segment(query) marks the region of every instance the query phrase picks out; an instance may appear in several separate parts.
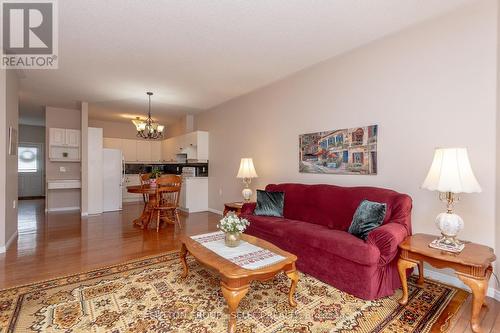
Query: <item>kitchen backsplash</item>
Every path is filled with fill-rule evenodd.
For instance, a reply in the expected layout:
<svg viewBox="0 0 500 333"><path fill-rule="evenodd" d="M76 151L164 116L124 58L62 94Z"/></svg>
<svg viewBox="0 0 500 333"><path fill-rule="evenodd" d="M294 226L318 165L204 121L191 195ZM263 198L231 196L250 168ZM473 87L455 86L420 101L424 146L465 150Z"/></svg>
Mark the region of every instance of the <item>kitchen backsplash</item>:
<svg viewBox="0 0 500 333"><path fill-rule="evenodd" d="M151 172L153 168L157 168L164 173L175 174L181 174L183 167L196 167L196 176L200 177L204 177L208 176L208 163L179 163L157 164L130 164L126 163L125 166L125 174L134 174L147 173Z"/></svg>

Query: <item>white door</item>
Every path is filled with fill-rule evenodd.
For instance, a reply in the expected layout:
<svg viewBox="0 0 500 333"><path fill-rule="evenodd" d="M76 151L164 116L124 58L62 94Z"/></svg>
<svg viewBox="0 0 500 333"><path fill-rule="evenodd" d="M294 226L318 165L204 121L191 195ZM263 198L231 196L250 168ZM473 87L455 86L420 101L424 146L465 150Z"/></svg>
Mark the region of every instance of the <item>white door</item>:
<svg viewBox="0 0 500 333"><path fill-rule="evenodd" d="M19 188L18 193L18 197L37 197L45 195L44 180L44 151L42 143L19 143L18 150L18 184Z"/></svg>

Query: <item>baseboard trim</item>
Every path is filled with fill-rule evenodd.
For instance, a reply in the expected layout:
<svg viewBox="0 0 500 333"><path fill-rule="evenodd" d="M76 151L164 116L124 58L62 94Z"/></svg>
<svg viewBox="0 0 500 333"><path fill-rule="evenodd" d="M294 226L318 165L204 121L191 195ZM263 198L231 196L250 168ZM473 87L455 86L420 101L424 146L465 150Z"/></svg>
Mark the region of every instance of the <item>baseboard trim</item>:
<svg viewBox="0 0 500 333"><path fill-rule="evenodd" d="M76 206L74 207L70 207L52 208L45 210L50 213L51 212L56 212L73 211L79 211L80 209L81 208Z"/></svg>
<svg viewBox="0 0 500 333"><path fill-rule="evenodd" d="M222 216L223 214L223 212L215 209L209 208L208 207L208 211Z"/></svg>
<svg viewBox="0 0 500 333"><path fill-rule="evenodd" d="M437 271L424 268L424 276L434 280L454 286L471 292L470 288L467 286L455 276L448 275ZM492 287L488 287L487 296L491 297L500 302L500 290L496 289Z"/></svg>
<svg viewBox="0 0 500 333"><path fill-rule="evenodd" d="M8 248L9 248L12 243L18 236L18 231L16 230L15 232L6 243L5 246L1 246L0 249L0 253L5 253Z"/></svg>

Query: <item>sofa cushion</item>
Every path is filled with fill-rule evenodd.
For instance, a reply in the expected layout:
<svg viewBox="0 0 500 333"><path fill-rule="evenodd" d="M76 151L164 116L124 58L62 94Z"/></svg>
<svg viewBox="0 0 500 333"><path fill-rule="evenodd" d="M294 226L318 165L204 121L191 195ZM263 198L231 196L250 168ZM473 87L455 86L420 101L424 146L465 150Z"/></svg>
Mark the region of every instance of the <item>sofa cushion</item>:
<svg viewBox="0 0 500 333"><path fill-rule="evenodd" d="M251 233L252 230L257 230L261 233L273 236L274 237L280 237L285 238L287 234L287 229L293 224L299 221L290 221L285 219L281 217L259 216L253 215L248 216L240 216L249 219L250 224L247 228L248 233L252 234Z"/></svg>
<svg viewBox="0 0 500 333"><path fill-rule="evenodd" d="M341 257L347 260L363 265L369 265L378 264L380 257L380 250L374 245L366 242L344 231L334 230L324 226L309 223L301 221L272 217L256 216L248 216L250 224L246 232L250 234L256 233L260 235L265 235L271 237L279 237L287 243L287 248L292 249L292 252L298 254L304 252L300 249L307 247L317 249L317 255L327 254Z"/></svg>
<svg viewBox="0 0 500 333"><path fill-rule="evenodd" d="M354 214L358 206L363 200L367 200L379 202L387 204L387 210L384 223L390 220L392 215L392 208L395 203L409 208L404 211L411 211L411 199L406 195L387 189L371 187L344 187L332 185L321 184L313 185L286 183L284 184L270 184L266 186L266 191L278 191L285 192L284 209L284 217L288 219L303 221L315 224L326 226L332 229L347 231L351 223Z"/></svg>
<svg viewBox="0 0 500 333"><path fill-rule="evenodd" d="M261 216L270 216L281 217L283 216L284 200L284 192L269 192L261 190L257 190L257 200L256 207L254 211L254 215Z"/></svg>
<svg viewBox="0 0 500 333"><path fill-rule="evenodd" d="M351 224L348 230L349 233L361 239L365 240L370 232L381 225L385 217L386 213L386 203L380 203L374 202L367 200L363 200L357 208L355 213Z"/></svg>
<svg viewBox="0 0 500 333"><path fill-rule="evenodd" d="M314 248L318 250L318 255L328 254L341 257L347 260L363 265L373 265L378 263L380 258L380 252L377 247L362 240L344 231L330 229L326 227L303 222L292 223L286 230L288 240L291 244L296 243L301 247L306 246Z"/></svg>

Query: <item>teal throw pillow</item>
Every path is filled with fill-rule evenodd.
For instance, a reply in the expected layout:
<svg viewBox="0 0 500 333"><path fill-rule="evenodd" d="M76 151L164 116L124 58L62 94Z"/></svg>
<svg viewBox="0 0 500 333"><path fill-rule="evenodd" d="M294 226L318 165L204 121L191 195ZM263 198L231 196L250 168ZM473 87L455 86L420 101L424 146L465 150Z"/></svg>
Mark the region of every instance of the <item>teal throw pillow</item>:
<svg viewBox="0 0 500 333"><path fill-rule="evenodd" d="M387 205L384 203L373 202L368 200L363 200L359 205L353 217L353 219L348 231L350 233L355 236L364 240L367 238L369 233L374 229L380 226L384 220L386 213Z"/></svg>
<svg viewBox="0 0 500 333"><path fill-rule="evenodd" d="M262 190L257 190L257 200L256 207L254 211L254 215L262 216L266 216L283 217L284 199L284 192L269 192Z"/></svg>

